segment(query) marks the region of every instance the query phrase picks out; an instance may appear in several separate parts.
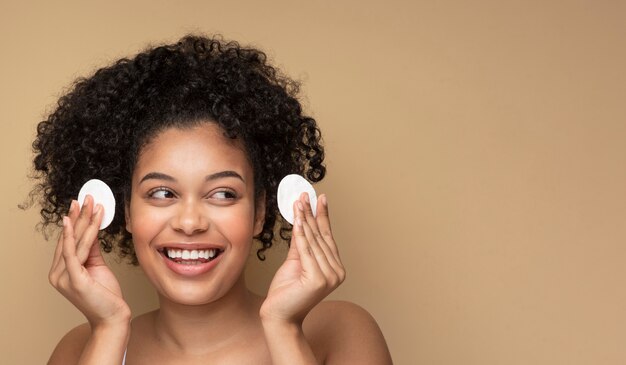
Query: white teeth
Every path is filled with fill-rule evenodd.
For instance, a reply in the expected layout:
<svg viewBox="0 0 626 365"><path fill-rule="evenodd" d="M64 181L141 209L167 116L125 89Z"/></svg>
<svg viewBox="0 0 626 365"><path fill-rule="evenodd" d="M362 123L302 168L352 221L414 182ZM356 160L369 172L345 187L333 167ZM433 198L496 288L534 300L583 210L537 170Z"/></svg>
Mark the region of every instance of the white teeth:
<svg viewBox="0 0 626 365"><path fill-rule="evenodd" d="M182 258L183 260L212 259L217 255L217 249L197 250L193 250L171 249L166 249L166 253L169 258Z"/></svg>

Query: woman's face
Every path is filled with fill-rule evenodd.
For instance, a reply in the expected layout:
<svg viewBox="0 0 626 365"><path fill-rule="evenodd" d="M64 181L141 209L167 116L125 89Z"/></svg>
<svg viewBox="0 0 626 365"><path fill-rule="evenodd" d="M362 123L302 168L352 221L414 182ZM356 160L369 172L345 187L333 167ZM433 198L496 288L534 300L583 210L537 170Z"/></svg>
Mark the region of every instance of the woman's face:
<svg viewBox="0 0 626 365"><path fill-rule="evenodd" d="M220 127L213 123L203 123L198 126L184 129L172 128L163 131L141 150L132 178L131 200L127 209L127 230L132 234L136 255L143 270L161 295L176 302L188 304L204 304L222 297L235 285L243 286L242 273L251 249L252 237L262 231L264 206L259 205L259 214L255 214L255 200L252 168L238 140L232 140L224 136Z"/></svg>

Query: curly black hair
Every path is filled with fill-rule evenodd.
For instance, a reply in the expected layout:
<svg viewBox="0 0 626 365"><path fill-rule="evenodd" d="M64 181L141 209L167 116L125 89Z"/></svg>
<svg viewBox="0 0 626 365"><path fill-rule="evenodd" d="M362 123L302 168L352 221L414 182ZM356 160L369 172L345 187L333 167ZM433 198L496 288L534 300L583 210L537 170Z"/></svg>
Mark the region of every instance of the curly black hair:
<svg viewBox="0 0 626 365"><path fill-rule="evenodd" d="M31 194L39 197L43 230L52 225L58 226L81 186L92 177L104 180L112 189L117 201L129 202L132 172L142 147L164 129L172 127L184 128L208 121L217 123L229 138L241 140L253 169L256 199L265 191L265 222L262 232L257 237L261 245L257 252L258 259L265 260L264 251L272 246L277 230L281 239L288 239L290 227L278 214L276 195L277 185L286 174L302 174L313 183L322 180L326 172L320 131L314 119L303 114L302 107L298 100L299 84L268 63L265 53L216 36L187 35L174 44L154 46L143 51L132 58L122 58L111 65L98 70L90 77L77 79L67 93L59 99L54 111L37 126L37 137L33 143L34 157L34 177L38 181ZM125 229L124 204L117 204L115 217L111 225L99 234L100 243L105 252L111 252L114 247L121 257L128 257L131 264L138 264L130 234Z"/></svg>

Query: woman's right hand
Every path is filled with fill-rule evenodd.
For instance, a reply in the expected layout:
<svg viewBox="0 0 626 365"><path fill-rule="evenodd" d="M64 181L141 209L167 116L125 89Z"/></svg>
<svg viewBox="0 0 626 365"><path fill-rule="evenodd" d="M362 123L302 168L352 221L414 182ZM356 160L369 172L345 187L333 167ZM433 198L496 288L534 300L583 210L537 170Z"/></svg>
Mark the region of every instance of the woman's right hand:
<svg viewBox="0 0 626 365"><path fill-rule="evenodd" d="M92 197L88 195L81 210L77 201L72 200L68 216L63 218L63 231L58 241L51 269L49 273L49 280L52 285L87 317L92 329L112 325L128 325L131 317L130 309L123 298L121 288L116 278L103 259L98 242L98 233L100 224L103 218L103 207L99 204L94 208L94 202Z"/></svg>

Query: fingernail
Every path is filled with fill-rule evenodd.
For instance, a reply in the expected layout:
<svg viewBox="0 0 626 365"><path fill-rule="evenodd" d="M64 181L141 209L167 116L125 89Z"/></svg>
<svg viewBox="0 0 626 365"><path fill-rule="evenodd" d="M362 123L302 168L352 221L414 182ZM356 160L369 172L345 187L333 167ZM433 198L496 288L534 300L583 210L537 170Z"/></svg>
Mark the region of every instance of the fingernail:
<svg viewBox="0 0 626 365"><path fill-rule="evenodd" d="M296 226L298 227L302 227L302 221L300 217L296 217L295 220Z"/></svg>
<svg viewBox="0 0 626 365"><path fill-rule="evenodd" d="M98 214L102 208L102 207L99 203L95 208L93 214L94 215Z"/></svg>
<svg viewBox="0 0 626 365"><path fill-rule="evenodd" d="M299 210L302 211L304 210L303 204L299 201L296 202L298 203L296 203Z"/></svg>
<svg viewBox="0 0 626 365"><path fill-rule="evenodd" d="M310 203L309 194L307 193L305 193L305 197L304 198L307 203Z"/></svg>
<svg viewBox="0 0 626 365"><path fill-rule="evenodd" d="M326 195L322 195L321 197L321 201L322 205L326 206L328 205L327 200L327 199Z"/></svg>
<svg viewBox="0 0 626 365"><path fill-rule="evenodd" d="M64 227L66 227L68 224L69 218L67 216L63 216L62 222Z"/></svg>

